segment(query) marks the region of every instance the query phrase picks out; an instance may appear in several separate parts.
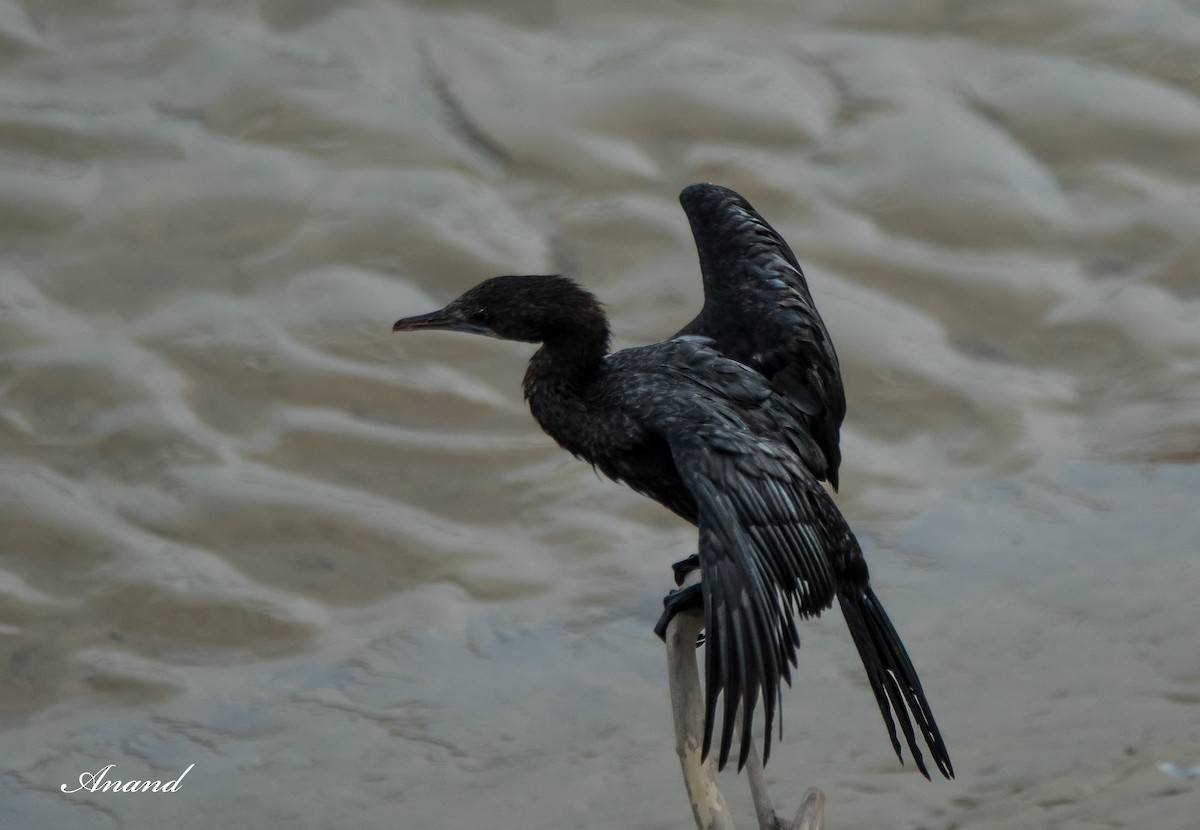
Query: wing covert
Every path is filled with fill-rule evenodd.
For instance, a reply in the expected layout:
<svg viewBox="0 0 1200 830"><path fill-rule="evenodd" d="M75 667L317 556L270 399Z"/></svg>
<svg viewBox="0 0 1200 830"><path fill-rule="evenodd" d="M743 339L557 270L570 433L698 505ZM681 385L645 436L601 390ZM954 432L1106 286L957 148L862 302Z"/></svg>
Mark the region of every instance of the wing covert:
<svg viewBox="0 0 1200 830"><path fill-rule="evenodd" d="M689 220L698 251L706 298L700 314L678 333L712 338L718 351L759 371L800 410L797 417L803 420L824 455L825 465L811 470L820 479L827 478L836 490L840 460L839 436L846 406L838 359L830 337L814 303L800 265L785 241L745 199L732 190L711 184L693 184L682 191L679 199Z"/></svg>
<svg viewBox="0 0 1200 830"><path fill-rule="evenodd" d="M706 426L699 429L680 430L667 437L678 471L697 505L700 537L699 552L705 608L706 646L705 658L706 712L704 754L712 747L719 695L723 698L718 763L722 768L730 756L738 707L743 706L738 766L742 767L749 751L753 713L761 694L764 718L764 759L769 756L772 728L783 680L789 683L800 642L794 616L816 616L831 605L839 586L832 556L837 543L817 517L825 515L819 500L829 496L788 449L735 428Z"/></svg>

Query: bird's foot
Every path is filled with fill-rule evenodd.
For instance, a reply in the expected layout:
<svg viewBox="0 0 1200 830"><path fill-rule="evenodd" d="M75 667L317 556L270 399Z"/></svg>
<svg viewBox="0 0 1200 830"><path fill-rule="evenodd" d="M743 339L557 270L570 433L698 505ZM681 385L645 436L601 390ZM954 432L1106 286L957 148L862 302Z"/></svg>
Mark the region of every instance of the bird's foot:
<svg viewBox="0 0 1200 830"><path fill-rule="evenodd" d="M698 554L693 554L688 557L680 561L673 564L672 568L676 585L681 586L689 573L700 567Z"/></svg>
<svg viewBox="0 0 1200 830"><path fill-rule="evenodd" d="M666 631L672 619L680 612L703 608L703 597L700 584L695 584L688 587L673 590L663 598L664 610L654 629L657 636L665 642ZM697 647L703 644L703 633L697 639Z"/></svg>

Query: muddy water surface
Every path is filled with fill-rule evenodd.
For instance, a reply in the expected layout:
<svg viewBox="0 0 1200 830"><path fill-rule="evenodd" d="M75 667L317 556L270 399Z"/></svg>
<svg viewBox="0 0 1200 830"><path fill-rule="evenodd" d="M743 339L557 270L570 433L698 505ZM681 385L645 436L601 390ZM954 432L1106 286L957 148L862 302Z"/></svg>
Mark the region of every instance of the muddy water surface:
<svg viewBox="0 0 1200 830"><path fill-rule="evenodd" d="M1200 13L1198 3L796 2L194 2L0 2L0 824L6 827L686 828L690 819L673 752L661 646L650 632L672 563L695 545L691 529L557 450L530 420L518 390L528 346L440 334L393 337L394 318L431 309L488 275L517 272L570 272L606 301L621 346L662 338L688 320L701 299L694 249L674 196L689 181L713 180L743 191L793 244L841 353L849 401L840 504L866 545L877 587L916 660L960 777L931 785L895 761L844 625L835 616L807 625L797 685L785 695L784 734L768 768L776 799L791 810L809 785L826 790L830 827L1018 828L1197 827L1200 783L1160 772L1159 763L1200 764ZM109 763L112 778L170 779L194 765L175 794L60 793ZM749 805L733 780L728 788L748 825Z"/></svg>

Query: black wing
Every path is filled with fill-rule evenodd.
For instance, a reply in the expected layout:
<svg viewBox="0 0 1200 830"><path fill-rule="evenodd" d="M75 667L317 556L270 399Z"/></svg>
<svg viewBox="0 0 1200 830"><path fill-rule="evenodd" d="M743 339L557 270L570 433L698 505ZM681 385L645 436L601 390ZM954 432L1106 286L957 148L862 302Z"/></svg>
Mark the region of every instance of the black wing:
<svg viewBox="0 0 1200 830"><path fill-rule="evenodd" d="M750 746L753 713L761 693L764 719L764 761L770 752L772 725L779 699L781 680L789 683L800 642L794 616L815 616L831 605L839 587L838 566L831 554L842 542L829 530L845 526L823 489L793 454L777 442L766 441L737 428L714 426L674 433L668 439L680 476L696 502L699 519L699 549L705 610L706 720L703 752L706 756L712 745L718 696L724 698L718 764L722 768L729 758L738 706L743 708L738 768L745 763Z"/></svg>
<svg viewBox="0 0 1200 830"><path fill-rule="evenodd" d="M605 361L619 379L596 403L599 411L620 412L619 433L635 437L642 451L594 459L605 472L664 504L698 525L705 617L705 757L712 747L719 697L724 697L718 759L721 768L729 761L739 704L742 718L739 769L749 754L753 714L761 695L764 719L764 760L769 756L772 726L780 698L781 683L790 679L800 642L794 618L820 615L838 597L898 756L901 750L896 730L897 720L920 771L929 776L916 743L914 720L944 775L954 775L942 739L907 653L870 588L868 570L859 545L835 504L811 471L821 458L817 445L797 424L794 404L772 388L761 374L716 352L706 338L686 337L616 353Z"/></svg>
<svg viewBox="0 0 1200 830"><path fill-rule="evenodd" d="M703 277L705 300L702 310L679 334L711 337L720 353L759 371L801 411L800 417L825 457L824 467L810 470L819 479L827 478L836 490L840 463L839 434L846 407L838 359L826 327L817 311L798 261L782 237L736 192L713 184L693 184L683 190L679 198L693 231Z"/></svg>
<svg viewBox="0 0 1200 830"><path fill-rule="evenodd" d="M789 681L800 643L794 617L814 616L832 605L844 575L855 563L866 573L857 544L831 498L809 469L821 460L821 452L805 431L797 429L790 403L772 388L760 373L715 351L705 338L686 337L612 354L607 362L620 373L622 395L610 403L629 415L645 433L663 440L675 476L668 492L657 492L665 478L638 475L631 469L615 469L621 478L665 504L679 488L692 502L682 513L697 523L705 611L706 719L703 751L706 756L713 744L718 696L724 699L718 761L723 768L730 755L738 706L743 707L739 768L750 750L752 717L761 695L764 718L764 758L769 756L772 730L782 681Z"/></svg>

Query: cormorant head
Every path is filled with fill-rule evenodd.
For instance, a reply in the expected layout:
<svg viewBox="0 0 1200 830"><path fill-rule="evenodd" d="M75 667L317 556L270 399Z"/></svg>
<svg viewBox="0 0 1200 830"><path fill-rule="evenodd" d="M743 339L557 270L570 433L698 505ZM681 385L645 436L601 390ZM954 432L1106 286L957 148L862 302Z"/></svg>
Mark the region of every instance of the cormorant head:
<svg viewBox="0 0 1200 830"><path fill-rule="evenodd" d="M473 333L526 342L540 342L566 340L602 332L605 347L609 338L607 324L599 300L568 278L556 275L530 275L526 276L502 276L489 279L469 290L440 310L399 320L393 325L393 331L433 329Z"/></svg>

